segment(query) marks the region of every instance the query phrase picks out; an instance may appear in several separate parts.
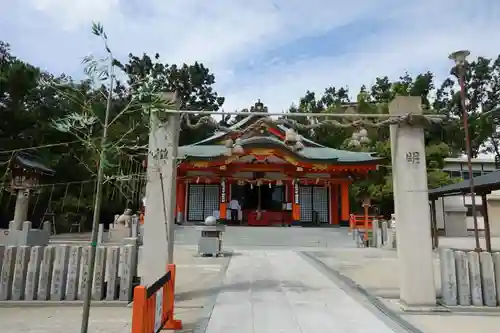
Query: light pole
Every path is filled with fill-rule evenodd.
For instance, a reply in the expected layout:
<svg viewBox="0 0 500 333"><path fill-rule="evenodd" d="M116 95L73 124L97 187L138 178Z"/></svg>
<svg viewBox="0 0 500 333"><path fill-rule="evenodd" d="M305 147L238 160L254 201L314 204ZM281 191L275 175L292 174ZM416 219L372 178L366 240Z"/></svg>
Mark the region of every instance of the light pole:
<svg viewBox="0 0 500 333"><path fill-rule="evenodd" d="M478 227L476 204L476 200L474 180L472 170L472 159L471 142L468 123L468 114L466 106L465 78L466 68L466 59L470 54L470 52L466 50L460 50L449 55L449 59L454 61L457 68L460 87L460 93L461 105L463 113L463 121L465 136L465 142L467 153L467 163L469 175L469 182L472 211L474 226L474 232L476 245L475 252L481 252Z"/></svg>

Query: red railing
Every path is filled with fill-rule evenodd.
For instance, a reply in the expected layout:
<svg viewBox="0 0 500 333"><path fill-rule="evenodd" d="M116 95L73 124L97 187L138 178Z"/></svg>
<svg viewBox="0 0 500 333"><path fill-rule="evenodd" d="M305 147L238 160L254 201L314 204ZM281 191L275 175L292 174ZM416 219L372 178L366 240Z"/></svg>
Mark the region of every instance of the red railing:
<svg viewBox="0 0 500 333"><path fill-rule="evenodd" d="M350 230L357 229L365 229L366 227L371 230L372 226L372 221L375 219L381 219L381 216L377 216L369 215L365 217L365 215L360 215L352 214L350 215L349 228Z"/></svg>
<svg viewBox="0 0 500 333"><path fill-rule="evenodd" d="M134 288L132 320L132 333L157 333L162 330L178 330L182 329L182 321L174 319L175 284L176 266L173 264L167 266L167 273L150 286L141 285Z"/></svg>

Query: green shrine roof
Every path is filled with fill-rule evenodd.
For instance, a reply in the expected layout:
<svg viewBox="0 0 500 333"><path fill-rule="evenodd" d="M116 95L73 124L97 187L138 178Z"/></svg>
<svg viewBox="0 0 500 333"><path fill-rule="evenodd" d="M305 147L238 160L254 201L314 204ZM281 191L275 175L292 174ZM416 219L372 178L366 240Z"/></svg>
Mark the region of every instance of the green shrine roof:
<svg viewBox="0 0 500 333"><path fill-rule="evenodd" d="M253 148L280 148L287 151L296 157L305 161L309 161L322 163L345 164L356 164L373 163L384 159L374 156L376 153L354 152L326 147L303 137L304 148L298 151L290 149L281 139L271 134L269 135L258 135L243 139L241 144L244 149ZM204 160L212 160L226 155L227 149L224 144L214 144L218 141L222 140L229 133L223 132L216 132L214 135L208 138L194 144L179 147L178 156L182 159L195 160L199 159ZM231 126L230 130L239 130L255 118L250 116ZM285 126L279 125L275 127L284 134L288 128Z"/></svg>

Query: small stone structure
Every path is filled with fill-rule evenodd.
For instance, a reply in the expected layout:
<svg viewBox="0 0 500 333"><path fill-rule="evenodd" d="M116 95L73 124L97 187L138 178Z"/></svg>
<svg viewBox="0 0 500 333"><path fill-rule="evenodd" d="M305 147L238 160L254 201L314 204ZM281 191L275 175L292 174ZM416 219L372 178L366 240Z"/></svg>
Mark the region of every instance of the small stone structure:
<svg viewBox="0 0 500 333"><path fill-rule="evenodd" d="M68 301L83 300L88 279L88 265L90 258L90 246L73 246L67 245L41 246L8 246L0 245L0 301L18 300L33 301L60 301L64 300ZM134 281L137 274L137 258L138 248L135 240L131 240L127 245L106 247L102 246L97 247L92 296L93 300L122 301L131 301Z"/></svg>
<svg viewBox="0 0 500 333"><path fill-rule="evenodd" d="M442 248L439 251L441 276L442 296L442 301L445 306L478 306L495 307L500 305L500 253L465 251Z"/></svg>
<svg viewBox="0 0 500 333"><path fill-rule="evenodd" d="M7 246L11 245L16 246L45 246L49 244L49 240L51 231L51 222L44 222L42 229L32 229L32 223L26 220L22 225L22 229L20 230L17 229L14 221L9 222L9 229L0 230L0 246L3 245Z"/></svg>
<svg viewBox="0 0 500 333"><path fill-rule="evenodd" d="M139 240L139 244L142 244L142 234L139 219L137 215L131 215L132 211L130 209L126 209L124 213L120 216L115 216L115 222L111 224L107 233L104 233L104 226L102 223L99 227L99 243L121 243L127 238L136 238Z"/></svg>
<svg viewBox="0 0 500 333"><path fill-rule="evenodd" d="M372 223L371 237L370 241L368 245L372 247L390 249L396 249L395 234L395 224L388 221L382 220L376 220L374 219ZM357 247L365 247L364 236L364 231L357 229L353 229L353 239L356 241Z"/></svg>
<svg viewBox="0 0 500 333"><path fill-rule="evenodd" d="M27 220L30 197L39 184L40 180L45 176L53 176L55 171L45 166L41 162L36 156L23 152L17 152L12 157L9 163L10 177L10 183L7 189L16 196L16 203L14 213L13 224L9 225L9 229L22 230L24 221Z"/></svg>
<svg viewBox="0 0 500 333"><path fill-rule="evenodd" d="M225 230L225 225L216 225L216 219L213 215L206 218L204 226L197 228L200 232L200 236L198 244L198 253L203 256L210 255L215 257L222 254L222 235Z"/></svg>

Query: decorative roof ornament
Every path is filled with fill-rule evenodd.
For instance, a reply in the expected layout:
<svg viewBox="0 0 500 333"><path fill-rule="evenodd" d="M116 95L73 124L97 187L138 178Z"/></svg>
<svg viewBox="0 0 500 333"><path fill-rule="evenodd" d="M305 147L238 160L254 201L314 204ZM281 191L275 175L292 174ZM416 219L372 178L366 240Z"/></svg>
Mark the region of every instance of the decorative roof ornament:
<svg viewBox="0 0 500 333"><path fill-rule="evenodd" d="M226 140L225 145L226 148L232 148L234 144L233 140L230 138Z"/></svg>
<svg viewBox="0 0 500 333"><path fill-rule="evenodd" d="M294 145L297 141L297 134L294 129L290 128L291 129L287 129L285 135L285 144L290 145Z"/></svg>
<svg viewBox="0 0 500 333"><path fill-rule="evenodd" d="M256 111L260 111L259 112L264 110L264 105L259 98L258 100L255 104L255 106L254 106Z"/></svg>
<svg viewBox="0 0 500 333"><path fill-rule="evenodd" d="M370 144L371 140L369 139L367 130L365 128L361 128L357 131L353 133L351 138L347 144L351 147L358 148L362 145L365 145Z"/></svg>
<svg viewBox="0 0 500 333"><path fill-rule="evenodd" d="M361 146L361 144L359 140L355 139L351 139L349 142L349 146L352 147L356 147L356 148Z"/></svg>
<svg viewBox="0 0 500 333"><path fill-rule="evenodd" d="M288 129L285 134L285 139L284 141L286 145L290 148L295 151L299 151L303 149L304 147L303 143L302 142L302 136L296 133L294 129Z"/></svg>
<svg viewBox="0 0 500 333"><path fill-rule="evenodd" d="M229 139L227 139L225 143L225 148L226 146L227 150L225 153L226 156L232 156L233 154L237 154L239 155L244 154L244 150L242 146L242 142L241 138L237 138L234 142L230 137Z"/></svg>
<svg viewBox="0 0 500 333"><path fill-rule="evenodd" d="M242 140L239 138L237 138L233 147L233 153L239 155L244 154L244 150L242 146Z"/></svg>

